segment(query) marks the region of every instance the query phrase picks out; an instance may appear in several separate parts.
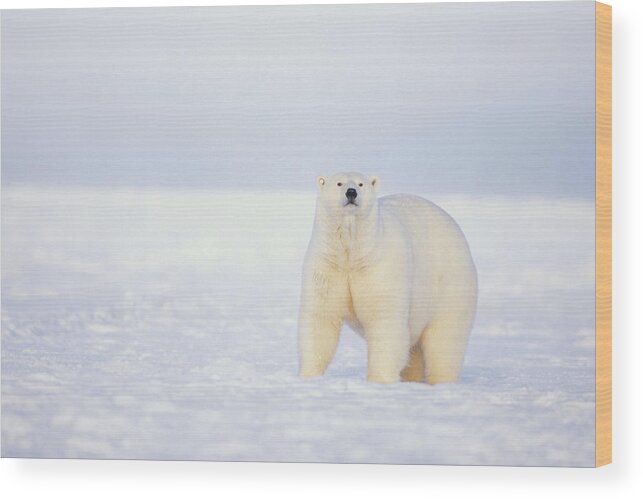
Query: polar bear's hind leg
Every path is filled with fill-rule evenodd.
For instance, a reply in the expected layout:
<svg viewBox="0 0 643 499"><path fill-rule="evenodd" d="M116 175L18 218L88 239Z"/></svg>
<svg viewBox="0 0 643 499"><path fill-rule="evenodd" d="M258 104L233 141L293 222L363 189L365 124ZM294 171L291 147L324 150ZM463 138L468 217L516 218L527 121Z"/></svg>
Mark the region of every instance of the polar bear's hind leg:
<svg viewBox="0 0 643 499"><path fill-rule="evenodd" d="M407 381L420 382L424 381L425 372L424 365L423 355L419 342L411 349L407 366L402 371L400 376L403 381Z"/></svg>
<svg viewBox="0 0 643 499"><path fill-rule="evenodd" d="M457 383L463 362L473 318L473 313L469 311L457 311L453 310L432 322L423 332L421 342L424 360L426 380L429 384L446 383Z"/></svg>

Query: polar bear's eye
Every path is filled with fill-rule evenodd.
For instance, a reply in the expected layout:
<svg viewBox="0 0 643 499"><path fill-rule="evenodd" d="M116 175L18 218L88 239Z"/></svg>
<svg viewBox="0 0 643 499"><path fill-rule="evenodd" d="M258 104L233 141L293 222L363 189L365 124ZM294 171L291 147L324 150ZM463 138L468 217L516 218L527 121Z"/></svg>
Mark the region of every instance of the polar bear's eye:
<svg viewBox="0 0 643 499"><path fill-rule="evenodd" d="M363 187L363 183L359 183L359 185L358 183L359 187Z"/></svg>
<svg viewBox="0 0 643 499"><path fill-rule="evenodd" d="M341 186L340 187L343 185L340 181L339 183L338 181L337 186Z"/></svg>

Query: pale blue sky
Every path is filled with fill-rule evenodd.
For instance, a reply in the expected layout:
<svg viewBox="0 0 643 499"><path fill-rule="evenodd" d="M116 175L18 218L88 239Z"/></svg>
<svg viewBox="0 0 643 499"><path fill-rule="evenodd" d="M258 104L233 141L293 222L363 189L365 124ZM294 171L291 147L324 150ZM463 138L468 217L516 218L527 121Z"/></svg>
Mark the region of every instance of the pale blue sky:
<svg viewBox="0 0 643 499"><path fill-rule="evenodd" d="M241 188L312 189L315 175L347 169L381 175L385 191L523 195L592 198L594 187L594 1L568 2L186 8L25 10L2 12L2 183L14 183Z"/></svg>

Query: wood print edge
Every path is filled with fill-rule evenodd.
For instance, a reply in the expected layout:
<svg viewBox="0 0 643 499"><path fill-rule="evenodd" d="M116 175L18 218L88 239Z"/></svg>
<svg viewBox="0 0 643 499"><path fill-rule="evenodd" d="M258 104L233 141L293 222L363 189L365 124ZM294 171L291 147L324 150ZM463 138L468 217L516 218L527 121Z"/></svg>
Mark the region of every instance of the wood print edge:
<svg viewBox="0 0 643 499"><path fill-rule="evenodd" d="M612 204L611 194L612 184L612 76L611 72L612 34L612 6L596 2L596 48L596 236L596 399L595 414L596 433L595 466L612 463L612 288L611 266L612 262L611 232Z"/></svg>

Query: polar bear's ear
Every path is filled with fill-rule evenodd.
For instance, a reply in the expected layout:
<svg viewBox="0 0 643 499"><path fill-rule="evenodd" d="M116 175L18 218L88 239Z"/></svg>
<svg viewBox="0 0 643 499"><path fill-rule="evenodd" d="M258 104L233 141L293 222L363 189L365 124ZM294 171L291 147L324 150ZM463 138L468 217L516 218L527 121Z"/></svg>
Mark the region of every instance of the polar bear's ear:
<svg viewBox="0 0 643 499"><path fill-rule="evenodd" d="M322 176L318 176L316 179L316 183L319 190L321 190L324 186L326 183L326 178Z"/></svg>
<svg viewBox="0 0 643 499"><path fill-rule="evenodd" d="M379 177L375 177L377 176L373 177L370 177L369 180L375 192L377 192L379 191L380 183Z"/></svg>

